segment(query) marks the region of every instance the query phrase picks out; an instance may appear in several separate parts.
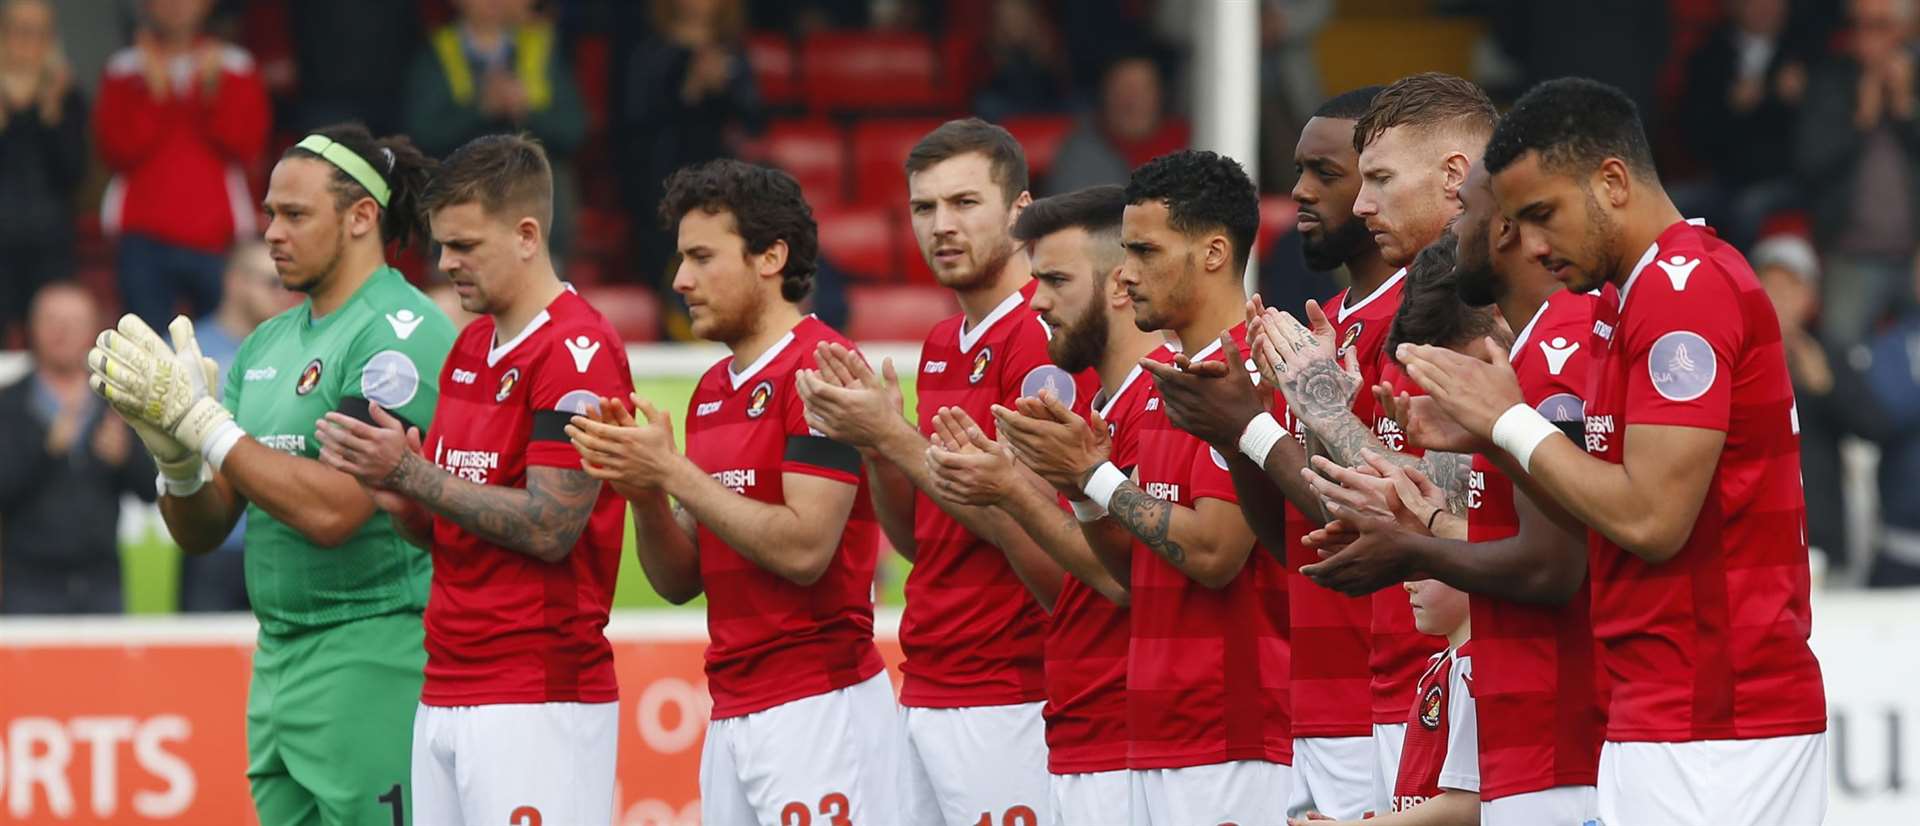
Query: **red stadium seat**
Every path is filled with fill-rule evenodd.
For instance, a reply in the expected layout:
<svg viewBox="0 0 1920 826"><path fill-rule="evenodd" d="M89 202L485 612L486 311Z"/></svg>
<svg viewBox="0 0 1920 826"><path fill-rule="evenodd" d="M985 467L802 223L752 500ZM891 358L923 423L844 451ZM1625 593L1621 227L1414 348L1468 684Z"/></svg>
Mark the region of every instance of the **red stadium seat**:
<svg viewBox="0 0 1920 826"><path fill-rule="evenodd" d="M770 125L763 143L766 157L773 164L793 175L800 184L809 203L815 206L839 203L844 200L846 185L846 140L840 126L824 120L797 120L793 121L777 121Z"/></svg>
<svg viewBox="0 0 1920 826"><path fill-rule="evenodd" d="M873 280L896 280L899 276L900 255L896 246L895 215L888 209L878 206L846 206L818 205L814 209L822 255L838 268L856 277Z"/></svg>
<svg viewBox="0 0 1920 826"><path fill-rule="evenodd" d="M762 32L750 35L746 42L746 51L760 96L765 102L775 105L785 105L798 102L800 87L797 74L797 67L791 40L784 32Z"/></svg>
<svg viewBox="0 0 1920 826"><path fill-rule="evenodd" d="M940 321L957 313L959 309L951 291L939 287L896 285L864 285L850 287L848 291L850 318L846 335L856 341L919 341L924 339L929 329Z"/></svg>
<svg viewBox="0 0 1920 826"><path fill-rule="evenodd" d="M1032 115L1008 118L1002 125L1021 143L1027 159L1031 179L1041 179L1047 174L1060 147L1076 125L1071 115Z"/></svg>
<svg viewBox="0 0 1920 826"><path fill-rule="evenodd" d="M857 111L883 109L922 109L939 104L940 97L936 82L938 60L934 47L925 35L905 32L855 32L837 31L817 33L808 37L802 46L801 67L807 105L816 111Z"/></svg>
<svg viewBox="0 0 1920 826"><path fill-rule="evenodd" d="M632 285L598 284L578 287L582 297L609 321L624 341L631 342L650 342L658 339L661 312L658 298L650 289Z"/></svg>
<svg viewBox="0 0 1920 826"><path fill-rule="evenodd" d="M908 199L904 166L908 153L918 141L944 121L937 118L903 118L899 119L873 119L856 123L852 133L852 159L854 166L854 199L859 202L887 206L905 213Z"/></svg>
<svg viewBox="0 0 1920 826"><path fill-rule="evenodd" d="M1280 237L1293 230L1297 214L1298 205L1288 196L1261 196L1260 203L1260 223L1257 240L1254 246L1259 255L1266 256Z"/></svg>

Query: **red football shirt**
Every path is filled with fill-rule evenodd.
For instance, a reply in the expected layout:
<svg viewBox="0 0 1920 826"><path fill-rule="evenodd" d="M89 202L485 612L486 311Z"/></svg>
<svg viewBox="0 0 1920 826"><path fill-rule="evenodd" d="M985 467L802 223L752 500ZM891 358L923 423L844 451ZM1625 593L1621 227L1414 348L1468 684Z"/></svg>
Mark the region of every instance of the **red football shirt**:
<svg viewBox="0 0 1920 826"><path fill-rule="evenodd" d="M899 635L905 655L900 701L907 706L942 708L1001 705L1045 700L1046 696L1043 660L1047 615L1028 593L999 548L975 536L922 492L916 492L914 514L915 562L905 583L906 604ZM1011 406L1016 398L1050 387L1070 406L1098 383L1090 371L1074 378L1050 363L1046 352L1047 330L1028 305L1037 282L1029 282L969 331L962 315L935 324L923 345L917 386L919 426L923 434L932 434L932 418L942 406L963 408L991 438L996 432L991 405Z"/></svg>
<svg viewBox="0 0 1920 826"><path fill-rule="evenodd" d="M1049 751L1049 771L1056 774L1083 773L1121 770L1127 768L1126 667L1130 638L1129 611L1071 575L1065 579L1050 617L1045 652L1048 703L1044 710ZM1152 377L1136 365L1110 398L1094 399L1112 437L1112 463L1129 473L1137 461L1137 426L1152 388ZM1174 353L1163 345L1148 356L1158 361L1171 362Z"/></svg>
<svg viewBox="0 0 1920 826"><path fill-rule="evenodd" d="M1661 234L1619 292L1617 317L1603 304L1597 314L1585 430L1587 452L1610 463L1622 463L1628 426L1639 424L1716 429L1728 434L1708 491L1684 548L1664 564L1649 563L1590 531L1593 624L1610 689L1607 740L1678 742L1801 735L1825 731L1827 716L1820 668L1810 648L1809 574L1796 419L1776 314L1744 257L1706 229L1678 222Z"/></svg>
<svg viewBox="0 0 1920 826"><path fill-rule="evenodd" d="M885 667L873 640L872 587L879 537L860 457L853 449L810 432L793 380L794 371L813 368L816 345L828 341L852 348L851 342L810 315L752 364L736 368L732 357L720 361L703 376L690 402L686 417L686 456L721 483L756 501L784 504L783 473L807 474L855 485L858 491L835 554L823 576L811 586L800 586L755 564L702 525L698 531L699 562L707 603L710 642L705 655L714 719L743 715L860 683Z"/></svg>
<svg viewBox="0 0 1920 826"><path fill-rule="evenodd" d="M1317 551L1302 544L1302 538L1319 526L1306 519L1290 502L1285 505L1290 639L1294 655L1291 667L1292 731L1296 737L1350 737L1371 735L1371 600L1367 597L1350 597L1323 587L1298 572L1302 567L1321 561ZM1372 422L1374 403L1370 389L1378 374L1377 361L1402 293L1405 273L1402 269L1350 309L1344 305L1349 291L1343 290L1325 304L1343 357L1351 348L1361 366L1364 384L1353 405L1362 422ZM1277 418L1304 444L1305 430L1286 409L1282 398Z"/></svg>
<svg viewBox="0 0 1920 826"><path fill-rule="evenodd" d="M1479 730L1483 801L1561 786L1595 785L1605 715L1596 683L1595 645L1589 620L1590 592L1584 579L1578 592L1563 606L1550 606L1516 602L1478 594L1470 596L1472 647L1476 664L1475 698L1487 724ZM1592 327L1594 296L1564 290L1553 294L1516 338L1510 356L1525 399L1551 421L1576 429L1581 427L1592 346L1587 341ZM1504 539L1519 532L1513 484L1480 454L1474 455L1468 494L1468 540L1476 543Z"/></svg>
<svg viewBox="0 0 1920 826"><path fill-rule="evenodd" d="M1445 649L1431 656L1417 680L1411 710L1403 714L1407 727L1390 805L1391 812L1403 812L1441 794L1443 788L1477 792L1479 784L1475 739L1478 726L1473 681L1473 659L1469 654L1471 643L1459 653Z"/></svg>
<svg viewBox="0 0 1920 826"><path fill-rule="evenodd" d="M618 698L611 648L604 636L622 547L626 502L604 484L585 528L566 559L551 564L483 540L442 516L433 517L433 577L425 621L426 667L422 703L440 706L554 702L610 702ZM513 340L495 345L494 320L484 316L465 327L443 364L437 410L424 444L435 464L462 479L490 486L524 487L529 467L580 468L580 458L562 430L570 417L603 397L625 398L634 387L622 339L596 310L570 290L562 293Z"/></svg>
<svg viewBox="0 0 1920 826"><path fill-rule="evenodd" d="M1292 759L1290 720L1286 572L1262 547L1252 547L1244 567L1224 589L1208 589L1136 542L1131 572L1132 628L1127 684L1130 769L1178 768L1241 760L1261 760L1291 765ZM1201 440L1172 426L1154 389L1138 424L1136 471L1140 488L1148 495L1191 509L1200 498L1238 502L1225 459ZM1222 359L1217 341L1193 355L1198 361ZM1245 353L1244 323L1230 331Z"/></svg>

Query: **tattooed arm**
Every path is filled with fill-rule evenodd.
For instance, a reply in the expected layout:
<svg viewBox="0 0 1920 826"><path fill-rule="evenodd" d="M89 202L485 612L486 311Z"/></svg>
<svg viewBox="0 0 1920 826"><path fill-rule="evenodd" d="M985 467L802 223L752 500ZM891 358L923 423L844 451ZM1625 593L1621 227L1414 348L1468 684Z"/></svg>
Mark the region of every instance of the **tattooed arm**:
<svg viewBox="0 0 1920 826"><path fill-rule="evenodd" d="M1253 531L1240 516L1238 506L1220 499L1203 498L1190 508L1154 498L1146 494L1134 479L1119 485L1108 505L1109 517L1124 526L1154 553L1192 579L1209 588L1220 589L1230 583L1245 564L1254 543Z"/></svg>
<svg viewBox="0 0 1920 826"><path fill-rule="evenodd" d="M490 543L551 563L566 559L584 530L603 485L580 469L535 466L527 469L525 488L482 485L459 478L436 467L419 455L408 453L380 485L403 494Z"/></svg>
<svg viewBox="0 0 1920 826"><path fill-rule="evenodd" d="M1422 457L1411 456L1385 444L1351 410L1354 395L1359 389L1359 378L1330 359L1316 359L1284 378L1283 387L1291 411L1310 431L1325 455L1342 466L1355 467L1365 464L1362 452L1372 451L1392 463L1420 470L1445 493L1449 511L1457 515L1465 514L1467 487L1471 462L1471 455L1433 451Z"/></svg>

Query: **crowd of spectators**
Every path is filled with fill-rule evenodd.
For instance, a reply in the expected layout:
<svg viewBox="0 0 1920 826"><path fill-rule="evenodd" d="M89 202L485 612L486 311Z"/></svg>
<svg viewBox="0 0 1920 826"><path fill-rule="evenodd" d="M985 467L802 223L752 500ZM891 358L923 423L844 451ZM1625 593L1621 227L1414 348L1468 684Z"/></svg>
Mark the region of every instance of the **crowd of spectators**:
<svg viewBox="0 0 1920 826"><path fill-rule="evenodd" d="M574 280L654 291L656 336L684 331L666 282L674 247L654 216L662 179L676 167L726 155L784 163L773 138L794 125L829 135L845 164L803 181L822 216L866 207L895 227L904 212L856 176L862 127L971 113L1032 129L1036 196L1125 180L1131 167L1189 142L1189 4L1167 0L267 0L0 0L0 345L31 350L33 373L0 396L9 454L8 480L31 468L55 482L0 482L0 611L52 608L19 596L21 571L105 571L114 554L75 540L49 551L33 537L47 496L67 507L152 493L122 435L70 381L73 355L46 324L93 328L120 309L159 327L179 311L201 319L202 341L237 340L294 297L278 291L257 238L259 195L274 156L312 128L348 119L380 133L404 132L437 156L480 134L519 130L541 140L556 165L555 259ZM1543 78L1577 73L1617 84L1641 103L1670 186L1687 213L1704 217L1749 254L1777 305L1800 405L1812 543L1837 559L1861 542L1876 548L1866 577L1876 584L1920 583L1920 446L1907 420L1920 420L1920 122L1915 4L1906 0L1627 0L1602 4L1488 0L1432 0L1430 11L1478 20L1495 67L1480 78L1498 99ZM1343 20L1340 0L1260 0L1261 180L1271 202L1285 205L1293 136L1325 94L1320 37ZM922 44L935 63L928 90L850 105L845 91L793 87L812 38L846 31ZM836 325L848 320L850 290L878 279L911 281L919 268L906 244L863 265L824 235L817 312ZM1879 446L1880 518L1869 538L1846 535L1844 440ZM1322 295L1337 285L1298 268L1297 239L1284 231L1264 241L1262 284L1282 297ZM237 535L229 555L194 561L190 578L207 586L182 602L218 609L243 604ZM114 609L97 586L65 586L73 608ZM410 276L431 284L425 257L401 258ZM872 70L875 85L898 81L884 62Z"/></svg>

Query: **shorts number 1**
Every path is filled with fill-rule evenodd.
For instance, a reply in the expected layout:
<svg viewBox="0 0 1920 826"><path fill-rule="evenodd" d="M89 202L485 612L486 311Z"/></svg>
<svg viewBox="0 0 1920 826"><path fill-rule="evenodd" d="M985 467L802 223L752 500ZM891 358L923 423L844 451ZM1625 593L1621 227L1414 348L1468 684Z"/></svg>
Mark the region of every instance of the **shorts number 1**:
<svg viewBox="0 0 1920 826"><path fill-rule="evenodd" d="M386 793L377 797L377 802L389 805L392 811L392 826L405 826L404 798L401 784L395 783Z"/></svg>

